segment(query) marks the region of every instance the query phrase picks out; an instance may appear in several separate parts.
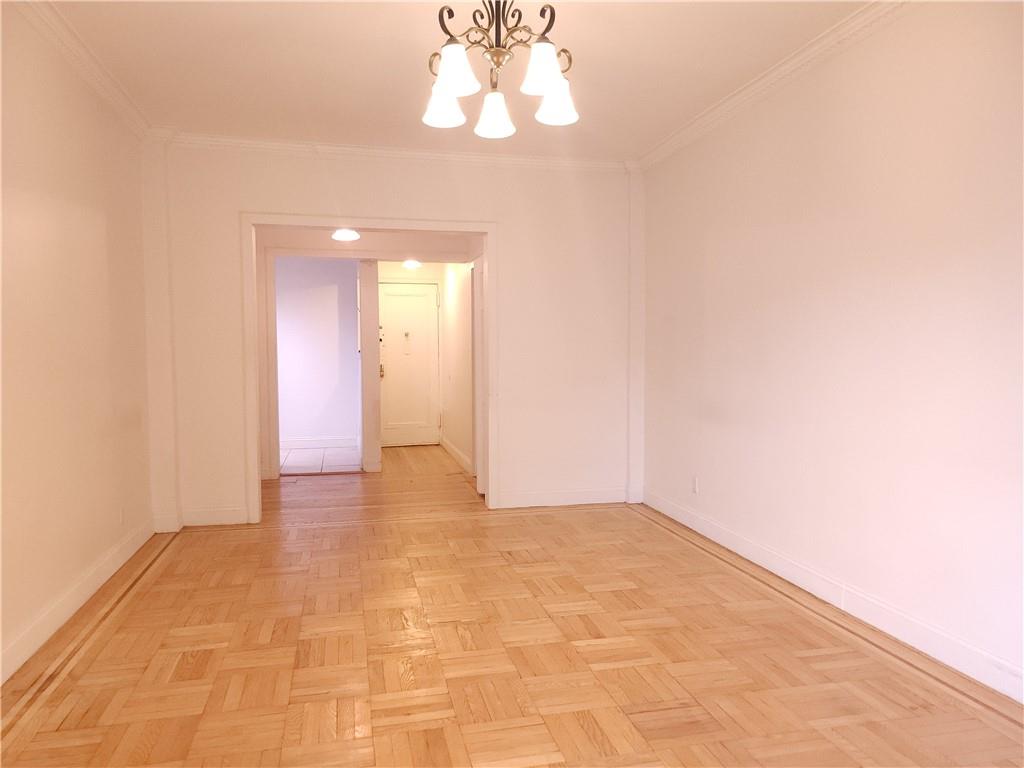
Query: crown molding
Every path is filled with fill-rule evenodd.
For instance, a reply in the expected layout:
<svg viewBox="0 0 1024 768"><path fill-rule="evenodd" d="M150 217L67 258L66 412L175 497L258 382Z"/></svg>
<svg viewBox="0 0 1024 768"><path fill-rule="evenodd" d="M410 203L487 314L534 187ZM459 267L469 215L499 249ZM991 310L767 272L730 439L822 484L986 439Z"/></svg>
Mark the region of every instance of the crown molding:
<svg viewBox="0 0 1024 768"><path fill-rule="evenodd" d="M626 165L620 161L606 161L582 159L499 155L476 153L445 152L364 146L252 139L239 137L182 132L164 128L150 130L150 138L165 141L172 145L208 148L225 148L271 152L302 156L335 157L354 157L374 159L456 162L481 165L557 169L583 169L624 172Z"/></svg>
<svg viewBox="0 0 1024 768"><path fill-rule="evenodd" d="M807 68L870 34L885 20L892 18L895 12L907 4L907 0L876 0L853 13L703 112L662 141L638 160L639 166L645 170L664 160L711 131L746 105L764 96Z"/></svg>
<svg viewBox="0 0 1024 768"><path fill-rule="evenodd" d="M46 0L34 2L22 2L12 3L44 38L51 42L93 90L99 96L110 105L118 116L135 136L141 139L146 136L149 126L144 116L115 78L110 74L54 4Z"/></svg>

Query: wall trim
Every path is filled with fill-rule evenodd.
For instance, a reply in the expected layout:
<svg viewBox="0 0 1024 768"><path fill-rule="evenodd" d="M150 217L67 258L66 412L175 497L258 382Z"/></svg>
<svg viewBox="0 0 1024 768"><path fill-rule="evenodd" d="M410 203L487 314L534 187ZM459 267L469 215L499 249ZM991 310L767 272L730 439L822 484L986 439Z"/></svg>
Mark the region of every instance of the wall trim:
<svg viewBox="0 0 1024 768"><path fill-rule="evenodd" d="M6 680L19 668L120 568L145 544L153 534L148 517L145 524L130 532L103 553L62 593L48 604L43 606L29 621L26 627L2 649L2 679Z"/></svg>
<svg viewBox="0 0 1024 768"><path fill-rule="evenodd" d="M649 491L644 503L650 507L855 617L974 679L1008 696L1021 700L1024 671L1009 661L996 656L866 592L808 566L772 548L749 539L691 508Z"/></svg>
<svg viewBox="0 0 1024 768"><path fill-rule="evenodd" d="M619 486L605 488L553 491L502 491L500 509L545 506L566 506L588 504L625 503L625 487Z"/></svg>
<svg viewBox="0 0 1024 768"><path fill-rule="evenodd" d="M336 448L359 447L359 439L356 437L334 437L327 436L323 437L281 438L280 443L281 448L286 450L297 449Z"/></svg>
<svg viewBox="0 0 1024 768"><path fill-rule="evenodd" d="M378 160L386 159L422 161L462 162L481 165L527 167L555 170L560 169L583 169L625 172L625 163L618 161L528 156L515 156L494 154L432 151L381 147L273 140L263 140L231 136L182 132L176 132L172 129L160 128L161 135L170 135L169 141L172 145L205 148L222 148L274 152L309 157L360 157Z"/></svg>
<svg viewBox="0 0 1024 768"><path fill-rule="evenodd" d="M907 4L906 0L874 0L807 43L695 117L640 157L638 163L641 168L646 169L664 160L709 132L748 104L776 89L803 70L861 39L875 30L883 20L892 18L894 13Z"/></svg>
<svg viewBox="0 0 1024 768"><path fill-rule="evenodd" d="M459 449L442 434L440 440L440 444L456 461L464 471L470 474L475 474L472 461L468 455Z"/></svg>
<svg viewBox="0 0 1024 768"><path fill-rule="evenodd" d="M97 95L107 102L122 121L137 138L144 139L149 129L148 122L122 86L104 66L55 5L48 1L12 3L44 38L56 46L64 57Z"/></svg>
<svg viewBox="0 0 1024 768"><path fill-rule="evenodd" d="M183 509L182 516L184 526L228 525L255 522L249 519L249 510L247 506L215 506L211 507L188 507Z"/></svg>

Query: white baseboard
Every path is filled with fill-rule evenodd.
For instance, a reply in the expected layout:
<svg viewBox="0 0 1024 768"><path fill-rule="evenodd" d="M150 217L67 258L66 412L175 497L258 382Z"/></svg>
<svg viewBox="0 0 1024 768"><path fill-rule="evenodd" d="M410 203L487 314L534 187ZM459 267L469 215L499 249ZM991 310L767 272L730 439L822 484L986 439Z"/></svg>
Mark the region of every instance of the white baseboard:
<svg viewBox="0 0 1024 768"><path fill-rule="evenodd" d="M101 555L74 580L69 588L47 605L43 606L29 621L26 627L2 648L2 680L5 681L63 625L154 533L148 524L129 533Z"/></svg>
<svg viewBox="0 0 1024 768"><path fill-rule="evenodd" d="M240 524L249 522L248 510L244 507L226 506L224 507L200 507L185 509L182 516L184 525L193 526L218 525Z"/></svg>
<svg viewBox="0 0 1024 768"><path fill-rule="evenodd" d="M355 447L359 447L359 439L356 437L306 437L302 438L297 438L281 439L280 443L281 449L285 450L298 449L336 448Z"/></svg>
<svg viewBox="0 0 1024 768"><path fill-rule="evenodd" d="M622 503L625 499L625 487L618 486L609 488L557 491L501 491L495 506L489 508L510 508L540 506L561 506L581 504L608 503Z"/></svg>
<svg viewBox="0 0 1024 768"><path fill-rule="evenodd" d="M470 474L474 474L473 462L466 453L457 448L454 444L449 441L442 435L440 439L440 444L456 461L462 468L466 472Z"/></svg>
<svg viewBox="0 0 1024 768"><path fill-rule="evenodd" d="M990 687L1021 702L1024 683L1024 671L1010 661L997 657L874 596L798 562L771 548L748 539L684 505L673 502L655 493L646 492L645 503L649 506L835 606Z"/></svg>

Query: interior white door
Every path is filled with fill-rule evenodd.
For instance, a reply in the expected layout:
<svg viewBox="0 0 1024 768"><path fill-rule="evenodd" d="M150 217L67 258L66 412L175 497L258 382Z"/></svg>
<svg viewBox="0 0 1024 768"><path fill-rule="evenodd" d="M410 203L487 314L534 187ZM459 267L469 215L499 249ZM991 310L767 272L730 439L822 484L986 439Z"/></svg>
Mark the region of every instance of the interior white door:
<svg viewBox="0 0 1024 768"><path fill-rule="evenodd" d="M438 330L438 289L436 284L414 284L380 283L381 407L382 419L381 443L385 446L439 444L440 438L439 357Z"/></svg>

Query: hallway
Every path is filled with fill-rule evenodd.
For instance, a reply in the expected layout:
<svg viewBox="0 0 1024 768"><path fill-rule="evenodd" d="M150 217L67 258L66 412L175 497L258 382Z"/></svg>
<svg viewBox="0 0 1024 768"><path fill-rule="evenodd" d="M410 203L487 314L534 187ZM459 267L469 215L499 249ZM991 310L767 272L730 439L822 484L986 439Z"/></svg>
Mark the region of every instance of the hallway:
<svg viewBox="0 0 1024 768"><path fill-rule="evenodd" d="M184 766L425 765L1021 765L1018 706L882 635L644 507L623 505L488 511L465 475L440 447L386 448L382 474L294 477L264 484L264 518L259 526L220 526L158 535L3 688L4 765L179 765Z"/></svg>

